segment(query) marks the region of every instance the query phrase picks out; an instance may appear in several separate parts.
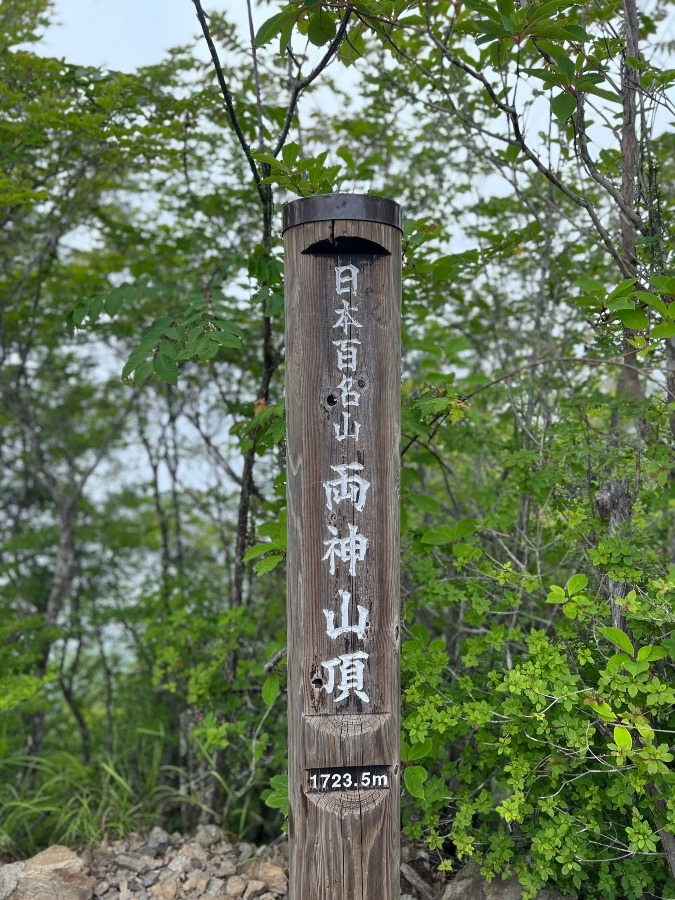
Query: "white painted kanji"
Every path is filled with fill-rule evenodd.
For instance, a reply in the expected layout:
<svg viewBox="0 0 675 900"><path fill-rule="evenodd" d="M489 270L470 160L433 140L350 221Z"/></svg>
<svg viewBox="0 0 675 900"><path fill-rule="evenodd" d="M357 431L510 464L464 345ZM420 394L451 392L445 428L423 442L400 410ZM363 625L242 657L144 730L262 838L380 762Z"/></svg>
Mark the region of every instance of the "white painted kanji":
<svg viewBox="0 0 675 900"><path fill-rule="evenodd" d="M361 424L351 417L351 408L360 406L360 392L355 388L356 380L349 374L357 371L357 359L361 341L351 335L363 325L356 319L359 309L350 303L357 291L359 270L355 265L335 266L335 286L337 295L351 294L350 299L340 297L341 308L335 310L337 317L332 329L342 330L345 337L332 342L337 352L337 370L342 373L342 379L338 385L342 405L341 422L333 423L336 441L341 442L351 437L358 442ZM321 663L328 675L325 687L326 693L331 695L335 692L335 702L343 701L352 694L367 703L371 702L364 688L365 661L369 658L365 651L340 655ZM356 461L330 467L335 476L323 482L327 508L331 513L340 503L350 503L356 512L363 512L371 484L362 474L364 466ZM323 542L327 550L321 560L329 562L330 575L335 575L337 561L346 564L350 577L356 577L358 563L364 561L368 548L368 538L359 531L358 525L349 523L347 537L340 536L338 527L327 525L331 537ZM323 609L327 636L333 640L344 634L354 634L359 641L366 640L369 610L360 603L356 604L357 621L350 621L350 609L352 594L346 590L339 590L340 610Z"/></svg>
<svg viewBox="0 0 675 900"><path fill-rule="evenodd" d="M341 502L346 501L351 502L355 509L360 512L364 509L368 489L370 488L370 483L357 473L362 471L364 467L357 462L330 467L335 473L339 476L332 480L323 482L326 498L326 506L330 512Z"/></svg>
<svg viewBox="0 0 675 900"><path fill-rule="evenodd" d="M351 314L358 311L358 307L352 307L347 300L342 300L342 308L334 310L337 315L338 313L338 319L332 328L342 328L345 335L349 335L349 327L361 328L362 326Z"/></svg>
<svg viewBox="0 0 675 900"><path fill-rule="evenodd" d="M326 618L327 631L327 635L333 639L345 633L355 633L360 640L364 639L366 632L366 627L368 619L368 609L357 603L358 621L356 625L349 625L349 606L351 599L351 593L344 590L339 592L342 598L341 609L341 624L337 628L335 625L335 611L324 609L323 612Z"/></svg>
<svg viewBox="0 0 675 900"><path fill-rule="evenodd" d="M337 349L337 367L340 371L349 370L356 370L357 366L357 345L361 344L360 340L352 339L345 339L332 342Z"/></svg>
<svg viewBox="0 0 675 900"><path fill-rule="evenodd" d="M340 442L350 437L358 441L361 427L361 424L357 422L351 422L349 413L345 411L342 414L342 423L333 423L336 439ZM349 431L350 423L353 427L351 432Z"/></svg>
<svg viewBox="0 0 675 900"><path fill-rule="evenodd" d="M358 526L348 523L349 537L340 538L336 527L329 525L328 528L333 536L330 540L324 542L328 549L322 560L330 560L330 575L335 574L335 563L336 559L349 564L349 572L351 576L356 576L356 563L364 560L368 544L368 539L358 531Z"/></svg>
<svg viewBox="0 0 675 900"><path fill-rule="evenodd" d="M344 375L338 387L341 393L341 403L343 407L355 406L359 406L360 398L360 392L354 389L355 379Z"/></svg>
<svg viewBox="0 0 675 900"><path fill-rule="evenodd" d="M340 680L336 687L340 693L335 697L335 703L348 698L351 691L364 702L369 703L369 698L363 689L364 685L364 664L369 655L361 650L351 654L345 654L322 663L322 667L328 670L328 681L324 686L327 693L332 694L335 687L335 672L338 665L340 670Z"/></svg>
<svg viewBox="0 0 675 900"><path fill-rule="evenodd" d="M356 293L357 289L358 267L351 265L339 266L335 266L336 282L336 291L338 295L349 292Z"/></svg>

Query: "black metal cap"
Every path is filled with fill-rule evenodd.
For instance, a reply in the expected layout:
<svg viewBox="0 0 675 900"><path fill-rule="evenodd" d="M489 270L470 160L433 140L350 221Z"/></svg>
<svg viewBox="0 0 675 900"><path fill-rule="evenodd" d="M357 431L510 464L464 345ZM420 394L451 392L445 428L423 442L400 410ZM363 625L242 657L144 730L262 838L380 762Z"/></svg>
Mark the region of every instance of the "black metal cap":
<svg viewBox="0 0 675 900"><path fill-rule="evenodd" d="M399 204L389 199L371 195L351 194L326 194L297 199L286 204L283 209L283 231L298 225L312 222L336 220L357 220L375 222L391 226L403 231L403 212Z"/></svg>

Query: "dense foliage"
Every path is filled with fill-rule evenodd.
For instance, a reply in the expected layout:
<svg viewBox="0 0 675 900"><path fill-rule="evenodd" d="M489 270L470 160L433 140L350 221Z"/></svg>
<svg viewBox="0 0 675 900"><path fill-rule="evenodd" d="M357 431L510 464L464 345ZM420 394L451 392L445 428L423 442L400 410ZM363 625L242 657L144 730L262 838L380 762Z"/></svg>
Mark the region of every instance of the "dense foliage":
<svg viewBox="0 0 675 900"><path fill-rule="evenodd" d="M284 801L284 522L283 271L277 208L290 197L330 191L371 191L395 198L406 207L402 416L404 827L408 837L426 840L442 870L472 855L490 878L515 871L530 898L545 883L586 898L669 897L675 893L675 269L673 265L673 161L667 4L514 0L290 0L248 37L195 0L201 41L172 51L163 64L130 73L94 70L39 55L34 44L50 13L45 0L17 0L0 11L0 222L0 635L0 854L23 855L50 841L88 841L160 820L185 827L211 817L253 840L278 833Z"/></svg>

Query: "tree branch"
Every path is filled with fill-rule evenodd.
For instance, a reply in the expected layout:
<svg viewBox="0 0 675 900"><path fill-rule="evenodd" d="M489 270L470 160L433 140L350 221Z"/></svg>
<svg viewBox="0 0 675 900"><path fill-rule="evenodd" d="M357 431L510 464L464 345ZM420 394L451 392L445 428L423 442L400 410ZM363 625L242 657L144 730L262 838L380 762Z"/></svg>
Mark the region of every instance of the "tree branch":
<svg viewBox="0 0 675 900"><path fill-rule="evenodd" d="M599 367L603 365L608 365L624 370L628 369L637 372L646 377L644 370L621 361L620 358L602 359L586 357L573 357L555 356L534 360L492 380L488 384L481 385L461 398L466 400L500 383L515 377L524 372L544 365L559 364L584 364L594 367ZM430 424L434 426L428 437L432 439L447 417L447 413L440 413L432 419ZM408 443L401 451L400 456L403 457L410 447L419 441L420 436L416 435L410 439ZM661 382L653 378L654 383L661 386ZM635 355L640 350L632 350Z"/></svg>
<svg viewBox="0 0 675 900"><path fill-rule="evenodd" d="M309 86L327 67L344 38L352 11L347 9L342 19L336 35L322 59L307 77L295 83L291 95L283 127L272 154L275 158L283 147L289 132L301 92Z"/></svg>
<svg viewBox="0 0 675 900"><path fill-rule="evenodd" d="M265 208L267 201L261 175L253 158L250 147L244 135L235 112L232 97L226 82L217 51L213 42L205 14L201 5L201 0L193 0L199 22L210 53L221 91L235 133L249 165L256 185L261 202Z"/></svg>

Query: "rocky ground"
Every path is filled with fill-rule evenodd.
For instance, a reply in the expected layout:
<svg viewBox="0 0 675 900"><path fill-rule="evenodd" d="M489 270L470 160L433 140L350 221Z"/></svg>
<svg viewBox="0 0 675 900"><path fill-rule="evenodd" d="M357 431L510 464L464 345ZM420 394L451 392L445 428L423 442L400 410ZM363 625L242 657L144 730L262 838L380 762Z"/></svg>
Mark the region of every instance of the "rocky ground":
<svg viewBox="0 0 675 900"><path fill-rule="evenodd" d="M228 841L219 827L203 824L192 836L170 835L161 828L155 828L145 836L138 835L78 853L61 846L51 847L29 860L0 866L0 900L162 900L190 900L196 898L254 900L287 900L288 844L284 841L262 847ZM513 879L486 885L474 866L468 865L450 883L442 884L424 849L405 847L401 869L401 900L520 900L523 892ZM538 900L563 900L556 894L542 891Z"/></svg>

